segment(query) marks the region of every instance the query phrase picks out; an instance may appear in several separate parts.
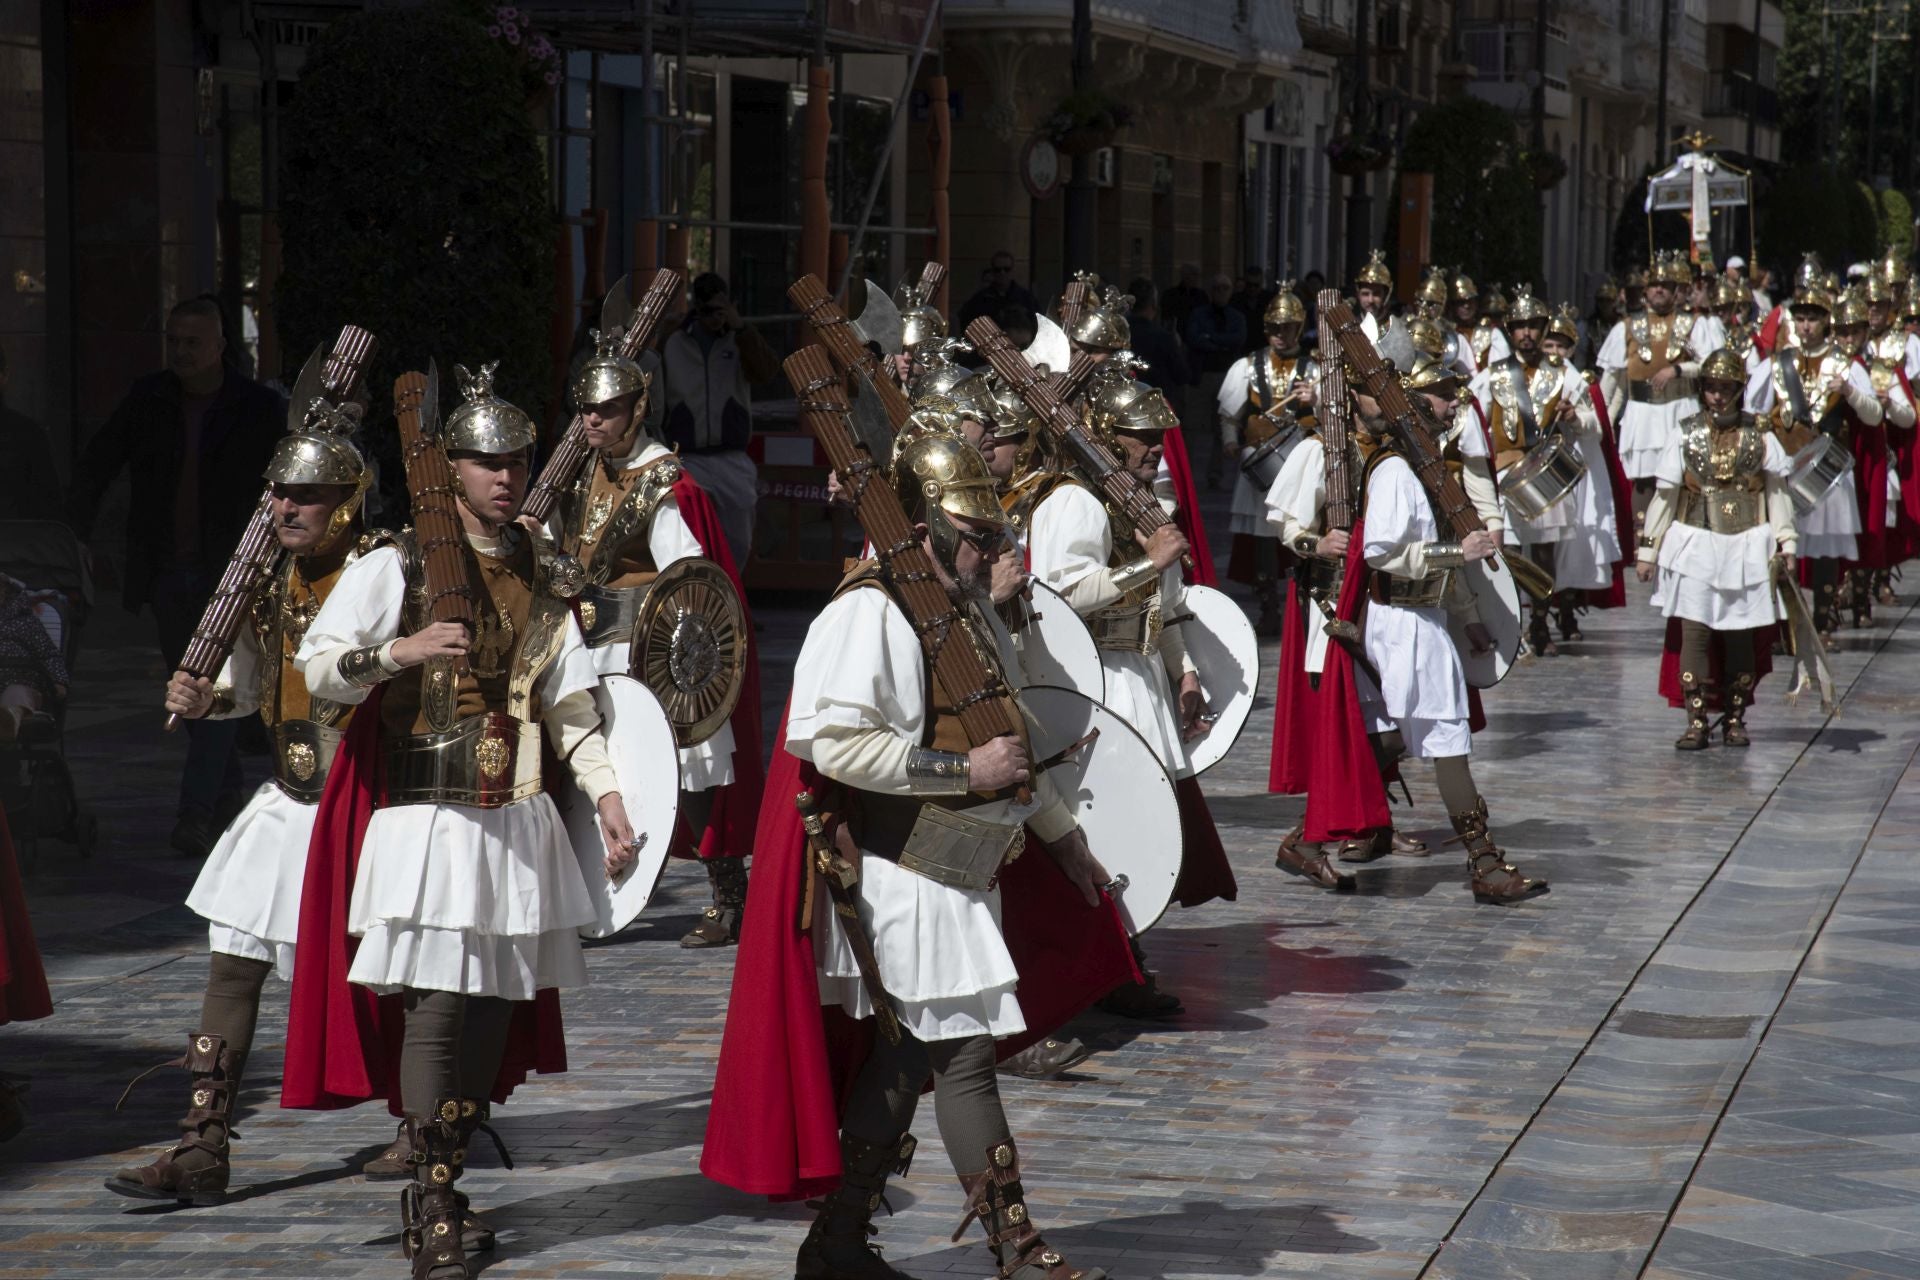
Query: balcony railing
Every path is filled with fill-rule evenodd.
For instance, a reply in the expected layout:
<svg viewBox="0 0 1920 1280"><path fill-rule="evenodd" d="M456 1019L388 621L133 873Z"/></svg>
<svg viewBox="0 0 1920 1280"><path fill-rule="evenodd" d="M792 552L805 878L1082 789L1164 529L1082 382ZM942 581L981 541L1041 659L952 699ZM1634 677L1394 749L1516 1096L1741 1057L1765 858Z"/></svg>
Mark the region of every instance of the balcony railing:
<svg viewBox="0 0 1920 1280"><path fill-rule="evenodd" d="M1730 116L1746 118L1751 110L1757 123L1775 128L1779 121L1779 101L1776 89L1757 84L1745 73L1723 70L1714 74L1710 83L1705 114L1712 116Z"/></svg>
<svg viewBox="0 0 1920 1280"><path fill-rule="evenodd" d="M1465 58L1476 68L1476 81L1528 83L1528 73L1534 70L1535 29L1532 23L1469 22L1462 24L1461 39ZM1547 88L1565 92L1568 88L1569 43L1566 30L1549 21L1546 32L1544 72Z"/></svg>

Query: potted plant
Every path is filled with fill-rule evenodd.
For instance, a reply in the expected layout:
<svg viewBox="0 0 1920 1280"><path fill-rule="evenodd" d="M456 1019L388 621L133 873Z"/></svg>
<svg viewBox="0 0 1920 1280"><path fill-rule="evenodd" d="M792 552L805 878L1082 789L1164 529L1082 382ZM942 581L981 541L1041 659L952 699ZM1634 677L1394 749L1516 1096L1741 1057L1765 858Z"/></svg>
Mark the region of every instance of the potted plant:
<svg viewBox="0 0 1920 1280"><path fill-rule="evenodd" d="M1130 106L1097 90L1080 90L1064 98L1042 122L1041 131L1061 154L1072 156L1087 154L1112 144L1118 130L1132 123L1133 113Z"/></svg>
<svg viewBox="0 0 1920 1280"><path fill-rule="evenodd" d="M1528 173L1535 188L1541 191L1549 190L1565 179L1569 171L1567 163L1557 152L1528 150L1522 152L1519 157L1520 167Z"/></svg>

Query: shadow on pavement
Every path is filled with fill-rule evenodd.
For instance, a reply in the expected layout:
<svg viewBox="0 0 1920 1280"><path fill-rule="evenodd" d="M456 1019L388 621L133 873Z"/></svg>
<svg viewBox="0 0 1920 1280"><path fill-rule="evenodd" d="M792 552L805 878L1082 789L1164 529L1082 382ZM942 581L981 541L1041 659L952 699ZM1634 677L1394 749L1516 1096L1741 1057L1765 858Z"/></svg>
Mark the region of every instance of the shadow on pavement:
<svg viewBox="0 0 1920 1280"><path fill-rule="evenodd" d="M691 1227L724 1216L759 1216L770 1207L765 1201L717 1185L696 1172L574 1187L504 1204L491 1204L483 1194L475 1206L501 1237L495 1256L480 1255L484 1265L510 1259L524 1263L541 1248L627 1233L650 1233L678 1227ZM811 1214L797 1203L790 1207L796 1251ZM890 1190L889 1199L900 1198Z"/></svg>
<svg viewBox="0 0 1920 1280"><path fill-rule="evenodd" d="M711 1091L704 1089L613 1108L515 1114L508 1110L496 1110L491 1121L510 1151L516 1166L571 1167L608 1159L629 1159L702 1143ZM488 1164L493 1162L489 1144L476 1142L473 1150L477 1157L485 1146ZM482 1167L479 1158L472 1165Z"/></svg>

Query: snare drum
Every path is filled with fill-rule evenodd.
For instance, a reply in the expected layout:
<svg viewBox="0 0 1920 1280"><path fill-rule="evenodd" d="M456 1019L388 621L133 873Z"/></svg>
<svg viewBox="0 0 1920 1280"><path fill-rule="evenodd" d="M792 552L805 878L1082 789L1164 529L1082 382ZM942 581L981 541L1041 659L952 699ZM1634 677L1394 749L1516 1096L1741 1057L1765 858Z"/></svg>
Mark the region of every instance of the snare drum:
<svg viewBox="0 0 1920 1280"><path fill-rule="evenodd" d="M1586 473L1586 467L1570 440L1556 432L1537 443L1520 462L1511 467L1500 479L1500 496L1522 517L1533 521L1568 497Z"/></svg>
<svg viewBox="0 0 1920 1280"><path fill-rule="evenodd" d="M1787 482L1787 488L1797 513L1803 516L1812 511L1841 481L1850 477L1854 464L1853 454L1834 437L1822 434L1817 436L1794 455L1792 473Z"/></svg>
<svg viewBox="0 0 1920 1280"><path fill-rule="evenodd" d="M1240 459L1241 470L1258 494L1264 498L1281 471L1287 457L1305 435L1301 424L1295 421L1280 425L1263 440L1247 449Z"/></svg>

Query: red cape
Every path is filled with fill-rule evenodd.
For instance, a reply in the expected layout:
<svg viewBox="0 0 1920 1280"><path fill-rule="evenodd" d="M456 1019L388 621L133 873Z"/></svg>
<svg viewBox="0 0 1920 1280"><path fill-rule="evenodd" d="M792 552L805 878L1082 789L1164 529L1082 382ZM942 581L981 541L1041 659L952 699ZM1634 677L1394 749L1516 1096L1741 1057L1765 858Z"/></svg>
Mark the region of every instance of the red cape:
<svg viewBox="0 0 1920 1280"><path fill-rule="evenodd" d="M346 931L352 888L367 824L380 803L379 754L379 706L383 689L377 687L353 716L319 804L305 868L291 993L281 1106L298 1109L338 1109L385 1094L391 1114L402 1115L398 1068L405 1018L399 995L381 997L346 980L359 941ZM546 989L533 1001L517 1003L505 1054L491 1097L501 1103L533 1070L545 1074L567 1070L557 991Z"/></svg>
<svg viewBox="0 0 1920 1280"><path fill-rule="evenodd" d="M1854 460L1853 476L1861 527L1857 540L1859 556L1846 567L1872 570L1891 567L1898 560L1890 554L1887 500L1889 461L1887 431L1883 422L1868 427L1849 411L1852 422L1850 445ZM1864 369L1866 363L1855 357Z"/></svg>
<svg viewBox="0 0 1920 1280"><path fill-rule="evenodd" d="M813 769L785 751L784 714L760 814L748 896L700 1168L707 1177L740 1190L783 1200L822 1194L840 1182L839 1115L845 1094L871 1047L872 1027L821 1003L811 937L799 917L805 870L805 840L792 799L821 781ZM1117 911L1107 899L1089 909L1043 850L1035 847L1004 870L1001 880L1003 932L1021 978L1017 992L1028 1031L996 1045L1002 1059L1038 1040L1116 986L1140 980Z"/></svg>
<svg viewBox="0 0 1920 1280"><path fill-rule="evenodd" d="M729 721L734 734L734 782L716 789L709 825L696 854L701 858L745 858L751 851L765 779L761 747L762 709L758 657L752 618L746 606L746 593L713 504L688 471L683 470L672 491L680 513L703 548L703 553L726 573L741 597L748 651L740 698ZM677 857L696 856L684 827L672 850Z"/></svg>
<svg viewBox="0 0 1920 1280"><path fill-rule="evenodd" d="M1215 899L1234 901L1237 897L1237 882L1196 776L1176 780L1175 788L1181 821L1183 840L1181 869L1174 888L1174 900L1182 907L1196 907Z"/></svg>
<svg viewBox="0 0 1920 1280"><path fill-rule="evenodd" d="M1174 519L1189 543L1193 567L1187 575L1189 581L1197 585L1216 586L1218 579L1194 483L1191 465L1182 430L1175 426L1163 434L1163 455L1174 490L1177 504Z"/></svg>
<svg viewBox="0 0 1920 1280"><path fill-rule="evenodd" d="M1284 613L1275 699L1275 720L1271 747L1269 791L1295 795L1307 791L1316 692L1304 667L1306 644L1306 621L1310 606L1306 595L1290 579Z"/></svg>
<svg viewBox="0 0 1920 1280"><path fill-rule="evenodd" d="M1634 562L1637 544L1636 527L1632 503L1632 483L1626 476L1604 396L1598 384L1588 384L1588 391L1601 427L1601 441L1608 468L1608 478L1613 499L1617 535L1623 558L1613 566L1611 585L1607 588L1590 590L1586 593L1588 606L1599 609L1620 608L1626 605L1625 568Z"/></svg>
<svg viewBox="0 0 1920 1280"><path fill-rule="evenodd" d="M1360 837L1391 823L1385 790L1361 713L1352 654L1339 643L1330 643L1314 704L1311 746L1306 768L1307 798L1304 839L1311 844ZM1336 607L1337 618L1357 623L1365 596L1367 568L1361 554L1364 543L1364 519L1356 519L1351 529L1345 572Z"/></svg>
<svg viewBox="0 0 1920 1280"><path fill-rule="evenodd" d="M1659 692L1675 709L1683 705L1679 660L1681 626L1678 618L1669 618L1665 630L1658 685ZM1709 638L1709 683L1705 690L1709 706L1719 708L1721 704L1720 690L1724 657L1723 633L1715 632ZM1753 630L1755 661L1755 686L1772 670L1771 654L1777 629L1770 625Z"/></svg>
<svg viewBox="0 0 1920 1280"><path fill-rule="evenodd" d="M53 1008L3 807L0 807L0 1025L16 1021L32 1021L50 1016Z"/></svg>

